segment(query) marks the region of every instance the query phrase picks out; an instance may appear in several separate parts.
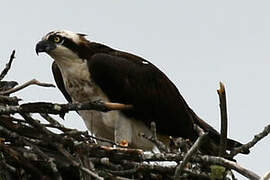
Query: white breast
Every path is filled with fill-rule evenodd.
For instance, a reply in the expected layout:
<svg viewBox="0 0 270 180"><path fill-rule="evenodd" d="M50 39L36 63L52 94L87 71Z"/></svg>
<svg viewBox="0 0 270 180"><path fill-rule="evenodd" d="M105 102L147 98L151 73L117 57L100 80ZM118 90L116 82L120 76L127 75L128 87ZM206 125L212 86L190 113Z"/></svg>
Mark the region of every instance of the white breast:
<svg viewBox="0 0 270 180"><path fill-rule="evenodd" d="M146 149L150 151L153 147L153 144L137 135L141 132L149 136L151 135L149 128L143 123L139 121L125 117L121 112L117 111L113 111L104 113L102 112L90 110L86 110L84 111L79 111L80 114L89 130L98 137L102 137L114 141L119 142L122 140L127 140L133 147ZM90 101L101 100L105 102L110 100L108 98L101 89L91 78L86 62L80 59L71 61L61 60L56 61L61 71L66 89L69 94L74 102L83 102Z"/></svg>
<svg viewBox="0 0 270 180"><path fill-rule="evenodd" d="M74 102L85 102L90 101L101 100L105 102L109 100L103 92L92 80L88 70L87 63L78 58L78 60L68 61L63 61L57 60L56 62L59 66L62 75L66 90L71 97ZM89 131L97 136L109 139L114 141L114 132L115 120L118 116L118 112L114 111L106 113L91 110L78 111L83 119Z"/></svg>

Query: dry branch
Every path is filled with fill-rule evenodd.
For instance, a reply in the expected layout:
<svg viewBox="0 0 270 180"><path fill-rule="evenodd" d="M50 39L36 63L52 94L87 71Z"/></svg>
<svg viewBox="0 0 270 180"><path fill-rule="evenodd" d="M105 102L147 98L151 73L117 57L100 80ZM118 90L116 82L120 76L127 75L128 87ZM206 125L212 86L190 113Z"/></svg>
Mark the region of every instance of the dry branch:
<svg viewBox="0 0 270 180"><path fill-rule="evenodd" d="M223 166L230 170L234 170L246 177L252 179L260 179L258 175L234 162L220 157L209 156L200 154L197 150L205 137L203 130L198 127L194 127L200 136L190 149L189 143L182 148L176 143L176 147L173 151L168 147L158 141L155 124L151 123L152 137L145 137L158 145L158 147L163 150L159 153L146 153L141 150L121 147L117 144L111 141L90 135L88 132L82 132L75 129L67 128L51 116L52 113L63 117L68 111L90 110L94 110L106 112L113 110L127 110L132 108L132 106L123 104L97 101L92 102L60 104L54 103L41 102L18 104L20 99L16 97L9 97L9 95L25 88L30 85L36 85L44 87L53 87L53 84L41 83L34 79L14 88L17 82L5 82L7 86L0 91L0 179L6 180L15 179L55 179L59 180L63 179L117 179L121 180L138 179L170 179L179 178L184 180L189 179L202 179L211 180L211 176L210 165L217 165ZM233 157L240 152L252 147L270 132L270 125L265 128L263 132L255 136L253 140L245 145L232 151L230 155ZM223 91L221 86L220 93L222 121L227 119L225 89ZM15 55L14 50L6 67L2 72L0 76L0 83L9 70ZM107 142L113 146L102 146L94 143L93 139ZM45 122L33 118L30 113L39 113ZM222 130L223 128L221 142L225 140L227 131L223 123ZM16 118L11 115L17 113L22 117ZM225 152L226 144L221 148L221 152ZM263 179L270 177L268 172ZM166 167L165 163L174 163Z"/></svg>
<svg viewBox="0 0 270 180"><path fill-rule="evenodd" d="M18 102L22 100L16 97L11 97L0 95L0 104L11 105L18 105Z"/></svg>
<svg viewBox="0 0 270 180"><path fill-rule="evenodd" d="M224 157L226 153L227 139L227 125L228 121L227 118L227 113L226 96L225 87L223 83L220 82L220 89L217 90L219 97L220 104L221 120L221 133L220 140L219 155L220 157Z"/></svg>
<svg viewBox="0 0 270 180"><path fill-rule="evenodd" d="M160 141L158 139L156 129L156 124L155 122L151 122L151 129L150 127L152 134L153 135L149 137L142 133L140 133L140 136L148 140L154 144L155 144L158 149L162 152L169 152L168 148Z"/></svg>
<svg viewBox="0 0 270 180"><path fill-rule="evenodd" d="M217 157L204 155L203 156L199 156L195 157L194 161L206 163L214 164L223 166L227 168L232 169L236 171L242 175L250 179L254 180L258 180L261 178L257 174L241 166L237 163L233 161L231 161L221 157Z"/></svg>
<svg viewBox="0 0 270 180"><path fill-rule="evenodd" d="M183 162L178 165L175 171L174 179L176 180L181 179L180 177L182 172L184 169L186 165L189 161L193 155L205 141L207 137L207 134L204 134L202 135L197 139L193 145L189 150L184 157Z"/></svg>
<svg viewBox="0 0 270 180"><path fill-rule="evenodd" d="M263 175L265 176L262 176L260 180L269 180L270 178L270 171L268 171L268 172Z"/></svg>
<svg viewBox="0 0 270 180"><path fill-rule="evenodd" d="M268 125L267 125L261 133L255 135L253 139L249 142L245 144L240 147L236 148L232 151L231 150L230 156L233 157L239 153L240 153L251 148L257 144L260 140L267 136L270 132L270 124Z"/></svg>
<svg viewBox="0 0 270 180"><path fill-rule="evenodd" d="M5 68L3 70L0 75L0 81L3 80L3 79L7 74L11 67L11 65L15 57L15 50L13 50L11 55L10 56L9 62L7 63Z"/></svg>
<svg viewBox="0 0 270 180"><path fill-rule="evenodd" d="M116 103L105 102L97 101L92 101L94 102L76 103L59 104L55 103L40 102L32 103L26 103L19 106L0 106L0 114L5 114L26 113L41 113L56 114L63 115L68 112L70 111L89 110L96 110L105 112L113 110L118 110L131 109L132 107L131 105L127 105Z"/></svg>
<svg viewBox="0 0 270 180"><path fill-rule="evenodd" d="M13 93L23 89L31 85L36 85L44 87L56 87L52 84L46 83L42 83L35 79L31 79L33 80L28 81L25 83L21 85L14 88L10 89L9 90L0 92L0 95L9 95Z"/></svg>
<svg viewBox="0 0 270 180"><path fill-rule="evenodd" d="M5 138L5 142L13 143L13 146L5 145L0 149L6 154L5 156L9 160L9 155L13 154L10 158L18 164L14 167L18 167L26 168L30 173L36 169L29 164L36 162L36 159L44 161L47 165L46 168L49 167L51 174L44 174L44 176L57 177L61 174L63 176L59 170L65 164L69 164L79 169L83 172L99 177L111 177L132 178L133 176L140 177L138 176L148 177L149 173L155 174L152 177L162 177L166 179L172 179L175 172L175 166L165 167L160 164L150 165L143 162L164 161L166 162L171 161L178 162L183 160L183 153L169 153L147 154L140 150L124 148L116 148L104 146L100 146L96 144L92 144L91 138L88 137L87 134L71 129L66 128L58 122L53 119L50 119L46 113L42 115L50 124L65 133L57 134L47 129L45 125L40 123L40 121L33 119L30 115L20 112L24 119L18 120L20 119L10 118L10 124L6 126L11 130L7 130L0 129L0 136ZM222 159L217 161L216 158L195 154L185 159L187 159L198 168L196 164L201 163L218 164L237 171L248 177L257 177L256 174L247 171L235 163ZM209 176L209 172L201 170L198 172L186 167L183 171L181 178L199 177L205 179ZM75 152L81 156L89 157L89 161L93 161L96 170L89 169L81 165L79 160L75 157L74 157L70 151ZM16 126L17 123L24 124L35 133L40 133L30 138L25 131L18 130ZM7 124L1 122L7 117L7 115L2 115L0 119L0 128ZM104 159L108 158L109 166L96 159ZM29 159L23 167L21 161L26 158ZM30 150L24 147L26 146L30 147ZM41 171L44 167L40 167ZM17 136L15 132L19 133ZM58 153L51 153L55 151ZM185 162L181 165L184 166ZM34 173L33 176L37 177ZM13 139L15 141L9 141Z"/></svg>

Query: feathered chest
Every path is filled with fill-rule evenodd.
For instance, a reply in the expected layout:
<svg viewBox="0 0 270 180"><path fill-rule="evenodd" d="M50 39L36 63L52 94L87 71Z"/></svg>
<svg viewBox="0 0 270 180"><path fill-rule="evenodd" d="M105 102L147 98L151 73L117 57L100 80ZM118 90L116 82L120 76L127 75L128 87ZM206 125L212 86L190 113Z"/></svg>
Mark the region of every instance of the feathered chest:
<svg viewBox="0 0 270 180"><path fill-rule="evenodd" d="M78 63L70 63L67 65L60 65L60 70L62 74L65 87L67 91L71 97L73 101L78 102L90 101L99 100L107 101L108 99L106 95L103 92L94 82L91 78L91 74L89 72L88 67L86 62Z"/></svg>

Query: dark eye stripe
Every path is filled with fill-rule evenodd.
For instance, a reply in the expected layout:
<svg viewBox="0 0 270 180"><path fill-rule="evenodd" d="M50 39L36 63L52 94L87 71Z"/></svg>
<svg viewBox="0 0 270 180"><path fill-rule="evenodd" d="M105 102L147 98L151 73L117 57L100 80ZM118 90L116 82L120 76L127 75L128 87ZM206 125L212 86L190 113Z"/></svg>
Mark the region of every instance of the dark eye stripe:
<svg viewBox="0 0 270 180"><path fill-rule="evenodd" d="M48 38L49 41L55 42L54 40L55 36L59 36L62 40L63 43L60 45L64 46L69 49L75 53L77 53L78 55L79 50L79 46L71 40L65 37L64 37L57 35L53 34L55 35L50 35Z"/></svg>
<svg viewBox="0 0 270 180"><path fill-rule="evenodd" d="M79 49L79 46L71 40L67 38L63 37L63 44L62 45L66 47L76 53L78 53Z"/></svg>
<svg viewBox="0 0 270 180"><path fill-rule="evenodd" d="M54 42L54 39L56 35L51 35L48 37L48 41L49 40L53 42Z"/></svg>

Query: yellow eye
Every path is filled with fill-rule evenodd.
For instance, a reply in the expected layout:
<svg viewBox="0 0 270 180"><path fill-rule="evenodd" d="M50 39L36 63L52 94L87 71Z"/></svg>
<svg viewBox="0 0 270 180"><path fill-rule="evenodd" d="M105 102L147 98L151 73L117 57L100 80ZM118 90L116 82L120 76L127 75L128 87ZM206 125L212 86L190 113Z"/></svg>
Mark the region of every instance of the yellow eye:
<svg viewBox="0 0 270 180"><path fill-rule="evenodd" d="M62 39L58 36L55 36L54 38L54 42L59 43L61 40Z"/></svg>

